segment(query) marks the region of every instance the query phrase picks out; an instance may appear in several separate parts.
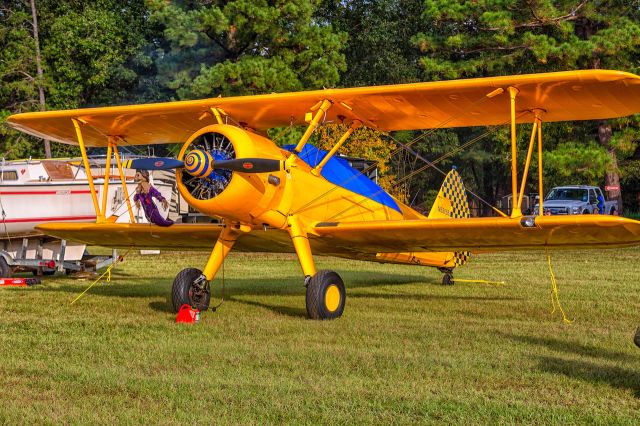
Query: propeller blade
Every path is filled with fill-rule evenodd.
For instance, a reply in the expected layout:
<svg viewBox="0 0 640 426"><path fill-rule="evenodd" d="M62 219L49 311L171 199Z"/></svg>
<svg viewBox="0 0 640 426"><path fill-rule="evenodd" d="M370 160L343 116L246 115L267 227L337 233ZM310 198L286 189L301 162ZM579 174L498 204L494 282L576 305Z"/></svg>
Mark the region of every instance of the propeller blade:
<svg viewBox="0 0 640 426"><path fill-rule="evenodd" d="M258 173L273 172L282 170L283 166L283 162L280 160L257 158L243 158L239 159L214 161L213 169L221 169L245 173Z"/></svg>
<svg viewBox="0 0 640 426"><path fill-rule="evenodd" d="M124 162L124 166L128 168L140 169L149 170L166 170L185 167L183 161L172 158L162 157L153 157L151 158L143 158L131 160Z"/></svg>

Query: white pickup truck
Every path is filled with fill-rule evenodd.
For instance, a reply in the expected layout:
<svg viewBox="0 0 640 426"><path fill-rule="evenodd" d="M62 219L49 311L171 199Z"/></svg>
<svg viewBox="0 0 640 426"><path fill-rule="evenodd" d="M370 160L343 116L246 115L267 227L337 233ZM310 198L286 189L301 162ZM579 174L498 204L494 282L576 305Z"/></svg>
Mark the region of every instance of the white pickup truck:
<svg viewBox="0 0 640 426"><path fill-rule="evenodd" d="M589 214L604 214L617 215L617 203L614 201L605 201L603 194L600 188L595 186L577 185L571 186L562 186L553 188L545 198L543 203L544 215L566 215ZM534 214L538 214L539 210L539 203L534 206Z"/></svg>

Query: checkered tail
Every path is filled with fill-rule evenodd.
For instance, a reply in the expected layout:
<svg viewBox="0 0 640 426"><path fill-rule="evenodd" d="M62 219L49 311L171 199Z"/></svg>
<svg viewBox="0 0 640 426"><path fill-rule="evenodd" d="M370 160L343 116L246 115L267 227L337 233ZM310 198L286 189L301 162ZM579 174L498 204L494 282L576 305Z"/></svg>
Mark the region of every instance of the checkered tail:
<svg viewBox="0 0 640 426"><path fill-rule="evenodd" d="M446 176L428 217L431 218L466 218L470 217L470 211L465 187L459 174L454 167ZM455 267L460 266L467 262L470 256L470 252L465 251L463 252L454 252Z"/></svg>

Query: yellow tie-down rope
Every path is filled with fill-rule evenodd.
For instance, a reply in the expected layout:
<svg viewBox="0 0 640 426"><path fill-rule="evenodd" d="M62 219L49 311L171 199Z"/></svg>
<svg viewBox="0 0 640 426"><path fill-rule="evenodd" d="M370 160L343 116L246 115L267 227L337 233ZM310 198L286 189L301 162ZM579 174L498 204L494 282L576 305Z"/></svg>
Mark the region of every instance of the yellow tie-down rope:
<svg viewBox="0 0 640 426"><path fill-rule="evenodd" d="M82 297L107 274L107 282L111 282L111 271L118 263L122 262L127 255L131 251L130 247L124 255L118 257L115 262L114 262L90 285L79 295L70 303L72 305Z"/></svg>
<svg viewBox="0 0 640 426"><path fill-rule="evenodd" d="M563 308L559 299L559 293L556 279L552 269L550 254L546 252L550 274L551 286L550 296L552 308L550 314L553 315L557 308L561 313L564 323L569 324L573 323L575 321L568 318Z"/></svg>

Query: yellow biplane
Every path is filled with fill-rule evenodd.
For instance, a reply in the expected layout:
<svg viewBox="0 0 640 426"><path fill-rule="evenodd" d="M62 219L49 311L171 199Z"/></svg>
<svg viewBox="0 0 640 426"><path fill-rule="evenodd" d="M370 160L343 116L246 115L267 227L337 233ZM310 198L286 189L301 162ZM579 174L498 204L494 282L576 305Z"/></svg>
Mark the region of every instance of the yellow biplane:
<svg viewBox="0 0 640 426"><path fill-rule="evenodd" d="M47 223L38 229L57 237L103 246L178 249L214 249L202 271L190 267L177 274L171 294L176 311L184 302L206 310L210 299L210 284L230 250L296 253L304 276L308 317L325 320L341 316L345 305L345 284L335 271L316 271L312 254L436 267L445 273L443 283L452 282L452 269L465 262L470 250L555 249L621 247L640 244L640 222L615 216L591 215L567 216L522 216L521 206L534 146L538 148L539 191L542 195L542 122L604 119L640 113L640 77L619 71L591 70L346 89L338 89L165 103L17 114L7 118L10 125L26 133L63 143L79 145L87 171L97 218L96 223ZM428 217L395 199L334 154L360 125L386 131L506 124L511 123L513 208L510 216L469 218L466 190L455 170L448 174ZM190 205L210 217L222 219L222 224L178 224L168 227L134 223L130 202L128 206L132 224L115 224L105 216L106 198L100 205L90 173L85 147L107 147L107 172L113 157L124 180L118 146L183 143L178 157L134 160L125 166L148 169L175 169L178 190ZM325 122L344 123L351 127L327 153L307 143L314 130ZM307 124L307 130L296 145L283 149L265 136L268 128ZM525 123L532 127L525 168L518 180L516 140L517 125Z"/></svg>

